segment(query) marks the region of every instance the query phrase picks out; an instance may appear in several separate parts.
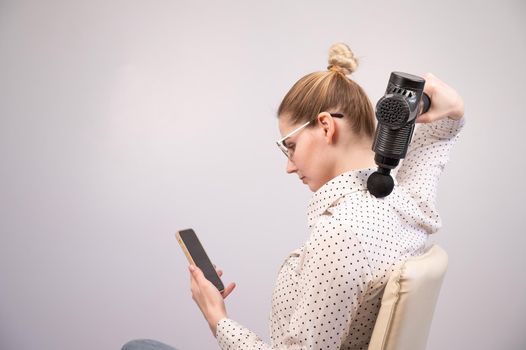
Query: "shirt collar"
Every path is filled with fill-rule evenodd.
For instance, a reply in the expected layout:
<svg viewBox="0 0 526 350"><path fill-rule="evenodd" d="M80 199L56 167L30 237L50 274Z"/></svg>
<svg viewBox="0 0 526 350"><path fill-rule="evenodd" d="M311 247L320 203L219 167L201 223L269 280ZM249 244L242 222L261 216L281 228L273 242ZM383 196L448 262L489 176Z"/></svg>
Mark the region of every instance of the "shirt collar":
<svg viewBox="0 0 526 350"><path fill-rule="evenodd" d="M367 180L370 174L371 174L377 170L376 168L369 168L365 169L355 170L342 173L325 184L313 194L313 195L308 206L308 222L309 228L312 228L323 213L337 201L341 198L350 193L360 191L367 191Z"/></svg>

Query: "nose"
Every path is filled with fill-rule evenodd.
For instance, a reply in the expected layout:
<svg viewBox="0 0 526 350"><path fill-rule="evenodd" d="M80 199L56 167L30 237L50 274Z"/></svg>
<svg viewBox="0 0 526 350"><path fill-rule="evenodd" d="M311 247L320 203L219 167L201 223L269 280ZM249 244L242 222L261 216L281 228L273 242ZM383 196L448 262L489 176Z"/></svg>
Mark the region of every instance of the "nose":
<svg viewBox="0 0 526 350"><path fill-rule="evenodd" d="M286 172L290 174L296 172L297 170L297 168L293 162L289 159L288 159L286 168Z"/></svg>

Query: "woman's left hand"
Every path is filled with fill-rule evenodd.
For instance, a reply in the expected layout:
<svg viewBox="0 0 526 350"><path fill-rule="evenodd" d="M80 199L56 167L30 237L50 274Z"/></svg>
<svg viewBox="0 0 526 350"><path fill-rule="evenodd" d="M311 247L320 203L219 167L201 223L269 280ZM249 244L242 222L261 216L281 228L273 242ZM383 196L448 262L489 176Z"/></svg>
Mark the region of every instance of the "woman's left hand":
<svg viewBox="0 0 526 350"><path fill-rule="evenodd" d="M224 299L232 292L235 287L235 283L230 283L221 294L216 287L209 281L205 277L202 271L197 267L193 265L189 265L192 297L200 309L206 319L213 334L216 336L217 323L223 318L227 317L226 309ZM219 276L221 276L223 271L217 270Z"/></svg>
<svg viewBox="0 0 526 350"><path fill-rule="evenodd" d="M464 102L460 95L452 88L443 82L431 73L427 73L424 77L426 82L425 81L424 91L429 97L431 101L431 105L428 111L417 117L416 122L419 123L430 123L447 117L451 119L458 120L462 118L464 114Z"/></svg>

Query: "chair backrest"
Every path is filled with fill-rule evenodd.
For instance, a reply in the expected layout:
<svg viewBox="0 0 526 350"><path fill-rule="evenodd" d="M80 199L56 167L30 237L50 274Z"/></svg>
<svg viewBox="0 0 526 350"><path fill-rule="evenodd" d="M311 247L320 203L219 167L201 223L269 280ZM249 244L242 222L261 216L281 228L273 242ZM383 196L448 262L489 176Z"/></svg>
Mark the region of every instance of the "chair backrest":
<svg viewBox="0 0 526 350"><path fill-rule="evenodd" d="M435 244L422 255L410 258L392 273L386 285L378 315L368 349L373 350L421 350L425 349L434 310L444 275L447 268L448 258L447 254L442 248Z"/></svg>

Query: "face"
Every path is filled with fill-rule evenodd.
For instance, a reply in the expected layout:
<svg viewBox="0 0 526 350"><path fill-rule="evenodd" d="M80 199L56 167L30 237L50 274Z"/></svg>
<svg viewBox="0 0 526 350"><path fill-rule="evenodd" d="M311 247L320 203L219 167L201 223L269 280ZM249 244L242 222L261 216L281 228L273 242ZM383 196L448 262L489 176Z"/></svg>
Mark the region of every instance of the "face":
<svg viewBox="0 0 526 350"><path fill-rule="evenodd" d="M310 190L314 192L327 182L334 177L334 163L329 150L330 146L327 142L326 133L320 124L318 122L313 126L309 126L298 131L284 141L289 151L290 157L287 161L286 171L290 174L296 174L303 183L309 186ZM279 117L279 130L283 137L302 125L302 123L292 125L288 123L287 117Z"/></svg>

